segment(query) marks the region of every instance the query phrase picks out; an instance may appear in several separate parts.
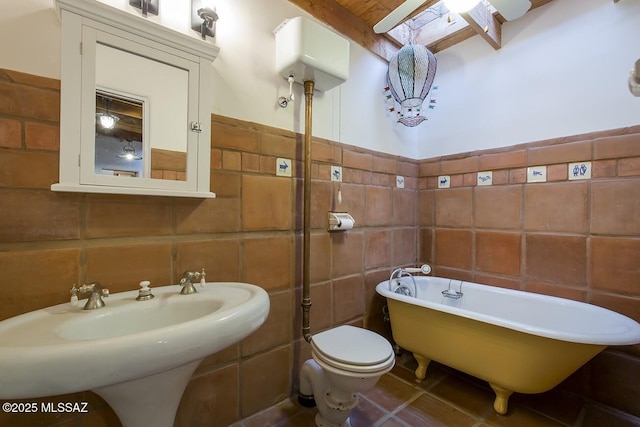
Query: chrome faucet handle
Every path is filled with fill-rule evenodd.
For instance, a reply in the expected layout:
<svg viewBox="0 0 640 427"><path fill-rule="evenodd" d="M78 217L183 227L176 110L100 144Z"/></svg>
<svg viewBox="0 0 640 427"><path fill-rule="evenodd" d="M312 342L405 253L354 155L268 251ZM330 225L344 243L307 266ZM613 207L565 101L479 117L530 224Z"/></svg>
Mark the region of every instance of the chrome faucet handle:
<svg viewBox="0 0 640 427"><path fill-rule="evenodd" d="M74 307L78 305L78 298L77 294L79 290L76 285L75 282L70 290L70 292L71 296L70 301L71 306L75 306Z"/></svg>
<svg viewBox="0 0 640 427"><path fill-rule="evenodd" d="M183 276L180 281L180 285L188 281L190 282L194 279L198 279L200 277L200 273L196 271L184 271Z"/></svg>
<svg viewBox="0 0 640 427"><path fill-rule="evenodd" d="M102 308L105 304L101 297L109 297L109 289L103 288L99 282L95 282L89 285L85 284L78 288L78 292L83 293L91 292L91 294L83 308L85 310L90 310Z"/></svg>
<svg viewBox="0 0 640 427"><path fill-rule="evenodd" d="M90 284L85 284L81 286L78 289L79 292L84 293L91 292L93 296L93 294L97 294L101 296L108 297L109 295L109 290L105 288L103 288L101 284L99 282L95 282Z"/></svg>
<svg viewBox="0 0 640 427"><path fill-rule="evenodd" d="M206 273L204 268L202 268L202 270L200 274L200 287L203 288L204 288L206 281Z"/></svg>
<svg viewBox="0 0 640 427"><path fill-rule="evenodd" d="M139 285L140 286L138 298L137 296L136 299L138 301L144 301L149 300L154 298L154 296L151 291L150 286L150 281L141 281Z"/></svg>
<svg viewBox="0 0 640 427"><path fill-rule="evenodd" d="M182 287L180 294L184 295L196 293L198 292L193 283L192 282L193 279L197 279L201 277L201 273L197 272L192 272L188 271L183 274L183 276L178 284Z"/></svg>

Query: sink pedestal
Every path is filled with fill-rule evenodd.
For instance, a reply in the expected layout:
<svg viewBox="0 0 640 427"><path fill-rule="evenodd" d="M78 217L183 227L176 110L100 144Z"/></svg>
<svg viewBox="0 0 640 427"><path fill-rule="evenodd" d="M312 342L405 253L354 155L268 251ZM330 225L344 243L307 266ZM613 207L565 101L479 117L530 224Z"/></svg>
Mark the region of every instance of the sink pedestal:
<svg viewBox="0 0 640 427"><path fill-rule="evenodd" d="M185 365L138 379L98 388L92 390L106 401L116 413L124 427L173 427L176 413L185 389L191 377L202 359L200 359Z"/></svg>

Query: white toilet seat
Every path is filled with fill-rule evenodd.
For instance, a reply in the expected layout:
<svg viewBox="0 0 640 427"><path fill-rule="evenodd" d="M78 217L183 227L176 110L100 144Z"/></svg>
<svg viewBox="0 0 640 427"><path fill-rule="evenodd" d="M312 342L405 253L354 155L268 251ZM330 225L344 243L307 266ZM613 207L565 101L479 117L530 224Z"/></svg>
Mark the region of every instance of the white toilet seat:
<svg viewBox="0 0 640 427"><path fill-rule="evenodd" d="M313 357L319 361L336 369L356 373L369 374L389 370L395 362L395 355L390 344L386 339L374 332L368 330L347 325L343 325L323 332L313 336L311 342Z"/></svg>

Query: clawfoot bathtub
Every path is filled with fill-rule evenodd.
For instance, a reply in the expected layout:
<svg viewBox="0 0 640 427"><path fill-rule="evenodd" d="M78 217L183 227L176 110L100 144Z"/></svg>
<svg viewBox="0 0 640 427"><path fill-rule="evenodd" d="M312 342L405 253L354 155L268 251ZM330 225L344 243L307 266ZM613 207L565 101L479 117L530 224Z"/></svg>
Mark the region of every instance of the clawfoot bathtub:
<svg viewBox="0 0 640 427"><path fill-rule="evenodd" d="M494 409L501 414L507 413L509 396L514 392L527 393L540 393L551 389L609 345L628 345L640 343L640 324L630 318L597 306L560 298L435 277L406 277L378 283L376 291L387 299L393 336L396 343L413 354L419 365L415 372L417 378L424 379L429 361L434 360L487 381L496 394Z"/></svg>

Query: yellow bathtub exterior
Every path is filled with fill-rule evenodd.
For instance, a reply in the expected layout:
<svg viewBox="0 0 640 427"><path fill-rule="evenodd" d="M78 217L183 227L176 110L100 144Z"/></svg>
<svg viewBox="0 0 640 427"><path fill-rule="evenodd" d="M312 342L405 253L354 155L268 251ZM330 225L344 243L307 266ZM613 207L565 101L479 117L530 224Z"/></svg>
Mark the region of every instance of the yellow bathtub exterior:
<svg viewBox="0 0 640 427"><path fill-rule="evenodd" d="M416 374L417 378L424 380L428 363L433 360L489 382L496 395L494 409L501 414L506 414L508 406L508 399L512 392L539 393L547 391L558 384L606 347L602 345L574 343L546 338L411 304L388 298L388 305L393 337L397 344L414 354L419 364Z"/></svg>

